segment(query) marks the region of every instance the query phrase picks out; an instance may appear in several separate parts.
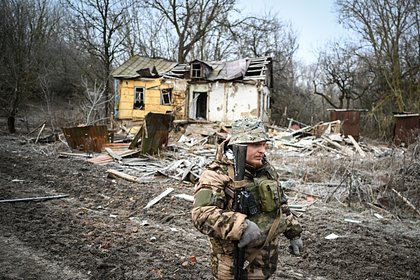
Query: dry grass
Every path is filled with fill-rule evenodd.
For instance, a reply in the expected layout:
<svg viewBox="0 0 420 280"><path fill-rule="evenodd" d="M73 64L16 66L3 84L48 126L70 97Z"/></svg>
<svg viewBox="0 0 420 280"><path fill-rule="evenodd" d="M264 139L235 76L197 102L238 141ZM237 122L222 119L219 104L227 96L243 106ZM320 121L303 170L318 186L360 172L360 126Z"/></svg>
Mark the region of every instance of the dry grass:
<svg viewBox="0 0 420 280"><path fill-rule="evenodd" d="M303 153L294 151L270 150L270 159L277 168L286 189L292 189L304 194L312 194L327 203L333 200L353 208L359 209L377 206L402 218L416 215L414 208L420 209L420 145L418 141L407 148L400 148L381 146L371 146L365 158L361 158L358 154L348 157L323 150L318 150L307 156ZM412 207L397 194L397 192L411 203Z"/></svg>

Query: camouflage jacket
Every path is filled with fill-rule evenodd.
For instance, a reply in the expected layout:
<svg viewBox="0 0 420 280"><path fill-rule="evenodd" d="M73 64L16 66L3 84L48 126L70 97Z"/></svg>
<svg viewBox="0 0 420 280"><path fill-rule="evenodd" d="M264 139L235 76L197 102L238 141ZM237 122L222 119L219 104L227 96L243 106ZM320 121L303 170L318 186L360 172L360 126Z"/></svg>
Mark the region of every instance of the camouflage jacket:
<svg viewBox="0 0 420 280"><path fill-rule="evenodd" d="M214 162L204 171L195 187L194 196L194 203L192 213L192 220L194 225L200 232L209 236L211 251L213 275L218 279L233 279L233 258L234 242L239 240L245 228L245 220L250 219L258 225L264 234L264 239L260 241L260 246L246 249L246 255L256 256L248 268L248 279L267 279L276 269L278 253L277 249L279 234L283 232L288 239L299 238L302 230L299 223L290 212L287 206L287 201L277 181L277 174L272 166L265 161L263 167L256 170L247 165L245 176L245 188L253 194L257 202L258 212L255 216L249 217L245 214L233 211L233 199L226 190L235 188L233 180L233 161L228 158L226 151L226 141L218 147ZM278 197L278 204L268 212L264 210L263 200L259 190L260 181L275 187ZM269 236L264 246L262 246L276 218L280 220L280 224L275 230L275 234Z"/></svg>

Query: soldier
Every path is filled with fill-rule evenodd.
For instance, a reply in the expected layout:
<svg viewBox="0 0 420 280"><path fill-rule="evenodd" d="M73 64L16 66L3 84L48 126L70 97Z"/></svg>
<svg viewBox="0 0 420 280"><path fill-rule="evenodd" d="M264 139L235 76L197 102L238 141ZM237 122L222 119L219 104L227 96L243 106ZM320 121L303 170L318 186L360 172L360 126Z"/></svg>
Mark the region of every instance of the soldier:
<svg viewBox="0 0 420 280"><path fill-rule="evenodd" d="M290 248L292 253L298 256L303 248L301 237L302 228L287 206L287 200L278 182L278 175L265 156L266 143L269 138L261 121L253 119L243 119L233 122L231 137L219 145L216 154L215 159L202 174L194 189L194 202L192 212L192 220L195 227L202 233L208 235L210 244L212 272L215 278L220 280L231 279L269 279L275 272L278 260L278 245L281 232L290 240ZM235 179L233 146L238 144L247 145L246 155L245 174L239 187ZM238 196L246 197L246 211L237 211Z"/></svg>

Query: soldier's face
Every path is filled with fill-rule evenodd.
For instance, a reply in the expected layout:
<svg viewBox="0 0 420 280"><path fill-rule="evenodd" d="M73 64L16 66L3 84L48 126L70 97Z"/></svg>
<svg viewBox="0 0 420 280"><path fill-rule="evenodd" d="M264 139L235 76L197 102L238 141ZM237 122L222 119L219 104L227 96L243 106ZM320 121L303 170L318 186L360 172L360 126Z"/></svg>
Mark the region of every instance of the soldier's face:
<svg viewBox="0 0 420 280"><path fill-rule="evenodd" d="M266 141L260 141L262 142L252 143L248 143L247 146L246 162L256 168L261 166L262 165L262 161L265 153L266 147Z"/></svg>

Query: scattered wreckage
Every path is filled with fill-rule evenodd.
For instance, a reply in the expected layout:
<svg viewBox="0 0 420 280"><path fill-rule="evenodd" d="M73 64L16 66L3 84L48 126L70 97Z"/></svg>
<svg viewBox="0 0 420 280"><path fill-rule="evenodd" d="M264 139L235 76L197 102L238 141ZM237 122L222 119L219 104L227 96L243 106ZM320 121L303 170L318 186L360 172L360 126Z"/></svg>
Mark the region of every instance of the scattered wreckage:
<svg viewBox="0 0 420 280"><path fill-rule="evenodd" d="M170 179L186 182L195 183L204 169L214 158L216 151L216 144L220 143L229 136L230 128L223 123L203 121L177 121L169 120L165 123L173 125L162 125L162 120L157 122L148 119L143 127L135 134L130 134L128 129L120 127L113 139L119 138L113 143L103 143L100 153L88 151L82 146L83 153L60 153L60 156L77 156L82 157L92 164L106 165L110 167L107 171L109 178L120 178L133 182L145 182L154 180L158 176L165 176ZM355 161L370 160L383 157L390 154L390 148L383 146L370 146L365 143L356 141L355 136L342 134L342 124L340 120L318 124L313 126L292 126L293 119L288 127L268 126L268 133L271 139L268 145L267 153L270 158L300 158L307 159L331 157L343 161ZM369 186L363 183L363 179L347 167L343 179L337 178L331 178L329 182L309 183L296 181L284 178L282 184L285 189L301 193L306 199L294 205L296 212L304 212L306 208L322 198L327 203L331 198L349 194L344 186L351 184L359 193L359 197L370 194ZM280 173L297 172L284 164L273 162ZM150 150L145 149L144 143L154 148ZM339 197L340 202L346 200ZM372 208L377 206L371 204ZM188 199L192 199L188 194Z"/></svg>
<svg viewBox="0 0 420 280"><path fill-rule="evenodd" d="M386 145L370 145L350 134L343 133L342 121L338 120L309 126L290 119L289 127L283 127L268 125L267 130L271 139L268 143L267 155L278 171L282 185L286 191L297 194L291 200L295 213L303 212L316 201L327 202L334 199L343 204L349 205L353 196L378 213L393 215L382 201L389 201L397 199L418 214L417 207L409 200L411 188L398 188L398 178L403 178L403 184L415 184L419 180L417 171L420 166L418 162L401 163L407 152L407 147L402 148ZM142 127L133 134L130 129L120 126L110 132L105 126L85 126L68 129L63 129L63 134L54 135L55 141L59 140L69 151L54 152L61 157L75 157L82 158L92 164L107 166L107 175L111 178L119 178L133 182L150 182L156 180L157 176L189 184L194 184L208 164L213 160L216 152L216 145L229 137L230 127L221 122L175 120L156 114L145 121ZM383 160L392 157L398 160L398 165L389 165L387 170L376 172L372 169ZM42 143L41 133L45 127L44 122L30 133L37 135L35 143ZM52 155L43 145L39 152ZM183 199L192 200L191 194L181 194ZM415 148L412 157L417 159L420 152ZM389 192L382 191L377 195L384 186L388 186ZM391 171L397 175L389 177L386 173ZM318 164L324 165L320 173Z"/></svg>

